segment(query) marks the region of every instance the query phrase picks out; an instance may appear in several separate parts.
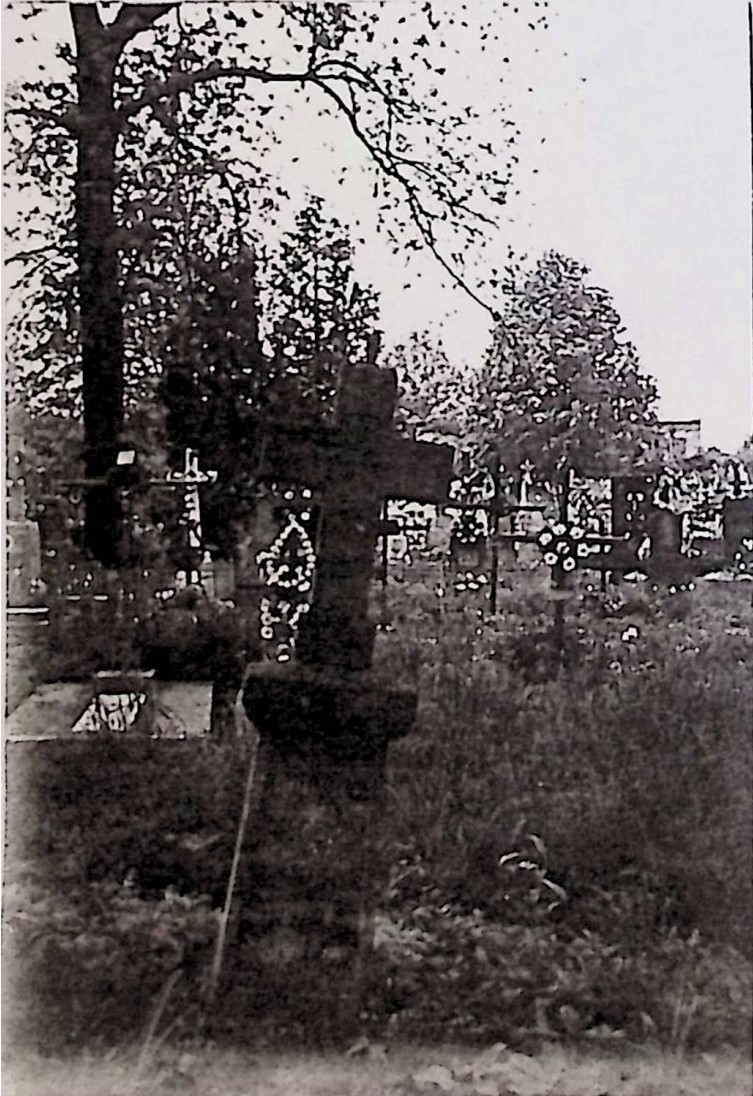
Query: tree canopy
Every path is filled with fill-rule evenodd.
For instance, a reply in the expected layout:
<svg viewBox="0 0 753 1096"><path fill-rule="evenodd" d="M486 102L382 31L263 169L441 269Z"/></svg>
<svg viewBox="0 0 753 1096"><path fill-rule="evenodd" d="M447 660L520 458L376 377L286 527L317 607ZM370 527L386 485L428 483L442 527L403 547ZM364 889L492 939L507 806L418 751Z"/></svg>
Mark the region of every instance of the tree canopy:
<svg viewBox="0 0 753 1096"><path fill-rule="evenodd" d="M483 449L496 453L512 476L525 460L531 463L539 480L560 483L567 468L582 476L606 476L636 465L649 443L656 440L655 402L658 394L653 380L641 371L637 350L626 336L623 325L607 291L588 282L588 269L577 261L549 251L512 288L479 377L478 436Z"/></svg>
<svg viewBox="0 0 753 1096"><path fill-rule="evenodd" d="M315 195L297 215L294 229L284 236L278 248L266 250L267 260L262 271L263 291L263 325L272 354L274 371L292 374L299 378L302 395L328 401L336 385L338 373L345 362L351 365L366 362L369 337L376 332L379 310L377 295L372 288L356 281L353 261L354 249L350 233L337 219L325 217L323 200Z"/></svg>
<svg viewBox="0 0 753 1096"><path fill-rule="evenodd" d="M191 210L175 208L176 163L185 174L187 149L195 157L190 172L226 195L239 236L247 210L286 197L285 188L270 181L264 167L264 148L282 139L273 121L285 113L333 114L368 156L374 175L374 199L398 251L427 247L451 277L479 302L483 299L462 273L464 254L488 234L495 208L505 203L515 161L515 126L501 118L499 147L473 143L473 108L448 102L445 57L458 52L459 37L474 20L466 3L458 15L438 16L429 0L417 11L399 17L388 37L382 33L382 10L337 3L253 5L121 4L70 4L73 41L58 50L65 77L27 81L8 105L5 117L11 132L11 162L23 174L19 184L41 199L29 216L43 218L27 231L12 229L21 246L14 258L30 270L39 306L16 342L16 364L34 347L38 375L76 356L69 380L80 384L89 478L103 480L112 466L124 420L129 348L124 277L150 277L138 265L154 258L149 236L176 221L189 226ZM110 557L118 506L105 483L91 490L98 511L96 522L86 521L90 549L101 558ZM500 34L487 26L479 29L482 48L494 48ZM27 7L21 18L32 19L42 8ZM167 308L158 308L157 321L167 319ZM530 26L546 24L543 13Z"/></svg>

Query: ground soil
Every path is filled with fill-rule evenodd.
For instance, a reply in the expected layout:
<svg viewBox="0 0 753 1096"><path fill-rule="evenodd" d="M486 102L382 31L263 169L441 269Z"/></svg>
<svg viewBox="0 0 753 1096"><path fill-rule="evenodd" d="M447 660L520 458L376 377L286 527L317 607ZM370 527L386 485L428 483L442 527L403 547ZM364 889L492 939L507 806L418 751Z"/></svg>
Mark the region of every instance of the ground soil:
<svg viewBox="0 0 753 1096"><path fill-rule="evenodd" d="M507 1078L502 1054L497 1072L486 1076L486 1082L474 1081L470 1070L481 1052L456 1048L384 1048L376 1045L356 1054L244 1053L217 1049L161 1051L147 1056L137 1071L138 1054L81 1055L64 1060L16 1054L4 1065L5 1096L187 1096L443 1096L484 1096L496 1088L498 1096L753 1096L750 1061L735 1053L683 1056L637 1048L606 1052L553 1049L532 1058L512 1054ZM449 1070L457 1080L448 1085Z"/></svg>

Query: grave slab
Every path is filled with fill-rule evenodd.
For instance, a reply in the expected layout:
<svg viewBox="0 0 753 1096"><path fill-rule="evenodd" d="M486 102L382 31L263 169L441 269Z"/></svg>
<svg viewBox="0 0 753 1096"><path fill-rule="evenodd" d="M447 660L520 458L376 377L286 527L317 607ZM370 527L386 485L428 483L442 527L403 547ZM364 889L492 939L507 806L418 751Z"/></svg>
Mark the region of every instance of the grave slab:
<svg viewBox="0 0 753 1096"><path fill-rule="evenodd" d="M72 730L92 699L94 690L90 681L78 682L58 682L41 685L14 710L6 720L6 741L44 741L62 739L81 741L90 737L85 733L77 733ZM196 738L209 734L212 699L212 684L207 682L158 682L153 682L153 698L160 711L166 714L172 727L179 728L186 738ZM178 737L177 732L173 731L165 737Z"/></svg>

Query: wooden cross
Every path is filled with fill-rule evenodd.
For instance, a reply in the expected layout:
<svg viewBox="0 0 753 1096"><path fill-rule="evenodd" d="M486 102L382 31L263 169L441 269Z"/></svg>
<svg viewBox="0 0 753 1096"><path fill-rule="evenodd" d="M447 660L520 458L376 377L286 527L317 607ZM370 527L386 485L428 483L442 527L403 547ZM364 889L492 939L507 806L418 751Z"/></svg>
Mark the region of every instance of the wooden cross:
<svg viewBox="0 0 753 1096"><path fill-rule="evenodd" d="M435 504L446 501L454 456L452 446L413 441L396 434L391 424L397 401L396 373L370 365L348 367L342 374L334 425L304 425L286 422L266 422L261 426L256 476L259 481L279 480L308 485L320 510L316 538L317 563L312 604L300 625L295 657L301 665L344 672L364 670L371 666L375 626L367 617L376 542L381 531L380 516L386 498L398 498Z"/></svg>
<svg viewBox="0 0 753 1096"><path fill-rule="evenodd" d="M564 602L570 598L574 575L578 567L589 568L597 565L587 549L602 546L609 552L614 545L625 543L626 537L586 533L574 535L576 529L569 521L570 476L568 473L560 501L559 520L550 527L540 530L534 534L502 534L500 539L515 542L537 543L542 553L545 561L550 567L554 608L553 628L556 646L560 659L564 652ZM597 568L602 571L605 560L609 557L604 553Z"/></svg>
<svg viewBox="0 0 753 1096"><path fill-rule="evenodd" d="M489 611L491 615L496 615L499 578L499 545L501 540L524 540L523 536L512 538L508 535L500 537L499 530L499 521L505 517L513 517L520 513L543 512L544 506L529 502L529 493L533 482L531 477L535 467L529 460L520 466L520 477L518 487L518 503L512 503L502 496L499 461L491 476L493 485L493 497L489 501L477 503L456 503L446 508L487 512L490 524L491 553L489 583Z"/></svg>
<svg viewBox="0 0 753 1096"><path fill-rule="evenodd" d="M572 585L572 580L575 570L579 567L587 568L592 567L602 570L605 564L609 570L605 556L600 556L598 565L590 556L590 552L578 550L581 545L585 549L602 546L610 548L615 545L625 543L625 537L586 533L573 535L573 527L561 519L551 526L540 530L534 534L525 534L513 533L499 535L500 540L511 542L536 543L541 550L545 561L551 569L552 583L555 590L568 591ZM546 558L552 556L551 562Z"/></svg>

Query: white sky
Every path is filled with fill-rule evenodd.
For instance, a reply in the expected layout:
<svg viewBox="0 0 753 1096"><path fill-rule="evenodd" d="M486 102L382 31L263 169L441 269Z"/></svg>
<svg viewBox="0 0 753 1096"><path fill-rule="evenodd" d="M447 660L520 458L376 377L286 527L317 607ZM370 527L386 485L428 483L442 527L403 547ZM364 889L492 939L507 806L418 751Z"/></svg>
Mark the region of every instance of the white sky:
<svg viewBox="0 0 753 1096"><path fill-rule="evenodd" d="M532 258L552 247L581 260L593 270L593 280L609 291L648 372L656 378L661 395L660 413L666 418L703 418L703 443L733 451L751 431L751 173L747 3L742 0L551 0L548 31L531 34L520 20L502 24L513 73L504 85L512 116L522 131L518 197L509 207L509 218L489 244L501 259L509 244ZM336 187L331 169L335 156L325 150L333 135L303 122L294 128L295 151L308 169L284 168L292 194L306 186L322 192L335 214L352 221L357 210L367 245L358 257L359 274L381 292L383 323L389 344L425 328L441 333L452 359L473 364L485 350L490 329L487 314L446 282L429 258L414 260L406 275L374 237L365 184ZM458 98L480 102L498 93L496 58L468 52L462 60L463 79ZM2 36L6 79L25 75L25 57L13 53L12 28L16 17L6 18ZM50 39L67 32L65 6L56 4L45 16ZM336 160L359 158L358 148L335 135ZM411 7L410 0L392 0L388 19ZM495 0L474 0L492 13L502 8Z"/></svg>
<svg viewBox="0 0 753 1096"><path fill-rule="evenodd" d="M550 247L582 260L591 268L594 280L611 293L644 366L658 380L663 418L702 418L704 444L733 450L751 431L751 206L749 84L746 3L734 0L559 0L550 14L550 31L535 37L539 55L530 59L533 94L521 95L512 112L524 134L521 197L514 208L515 224L500 232L500 242L509 240L533 256ZM421 315L441 317L445 298L426 285L412 293L388 293L386 282L383 297L386 327L408 331ZM458 316L445 323L446 341L453 354L472 358L486 347L485 318L475 305L457 300ZM526 173L534 158L540 174Z"/></svg>

